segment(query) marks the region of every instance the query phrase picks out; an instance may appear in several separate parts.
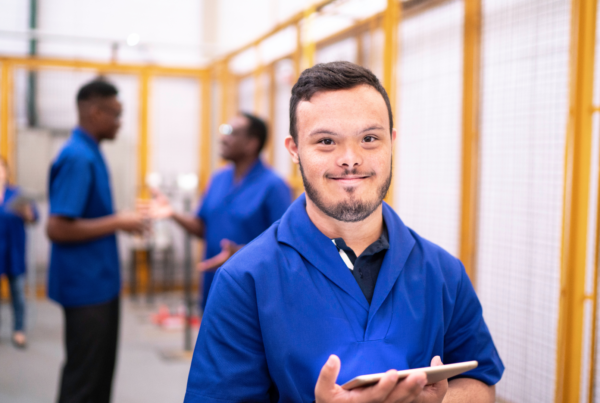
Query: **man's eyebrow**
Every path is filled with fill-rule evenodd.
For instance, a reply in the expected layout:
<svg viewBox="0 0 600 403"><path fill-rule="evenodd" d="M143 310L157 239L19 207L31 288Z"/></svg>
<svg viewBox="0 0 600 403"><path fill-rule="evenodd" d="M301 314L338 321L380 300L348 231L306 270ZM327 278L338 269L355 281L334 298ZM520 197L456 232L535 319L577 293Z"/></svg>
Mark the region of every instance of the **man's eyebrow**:
<svg viewBox="0 0 600 403"><path fill-rule="evenodd" d="M362 133L373 130L384 130L386 129L382 126L377 124L370 126L360 131L362 132L359 133Z"/></svg>
<svg viewBox="0 0 600 403"><path fill-rule="evenodd" d="M309 133L309 137L317 135L321 135L325 134L335 136L338 134L330 130L323 128L316 128Z"/></svg>

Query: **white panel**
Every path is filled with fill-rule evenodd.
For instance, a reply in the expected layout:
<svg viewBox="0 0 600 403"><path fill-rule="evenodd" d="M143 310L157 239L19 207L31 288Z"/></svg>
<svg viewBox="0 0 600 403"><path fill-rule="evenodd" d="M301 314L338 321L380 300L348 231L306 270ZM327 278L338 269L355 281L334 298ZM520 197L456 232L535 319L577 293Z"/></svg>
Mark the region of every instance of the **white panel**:
<svg viewBox="0 0 600 403"><path fill-rule="evenodd" d="M53 129L69 130L77 124L76 96L78 91L81 86L97 77L96 73L91 71L59 70L43 70L38 73L38 105L39 123L41 127L45 127Z"/></svg>
<svg viewBox="0 0 600 403"><path fill-rule="evenodd" d="M275 155L274 162L274 169L282 178L288 178L291 173L291 158L284 144L285 139L289 134L289 105L294 76L294 68L292 60L286 59L277 63L275 72L276 76L276 92L275 94L276 100L274 122L273 126L274 130L273 136L274 140L274 151Z"/></svg>
<svg viewBox="0 0 600 403"><path fill-rule="evenodd" d="M358 49L357 41L353 36L320 49L316 53L316 63L326 63L334 61L349 61L355 63L357 62Z"/></svg>
<svg viewBox="0 0 600 403"><path fill-rule="evenodd" d="M559 306L560 263L565 144L568 110L570 15L570 0L484 0L483 5L481 152L481 165L477 268L478 290L484 309L484 315L506 367L505 375L497 388L498 397L507 401L527 403L553 402L556 383L557 329Z"/></svg>
<svg viewBox="0 0 600 403"><path fill-rule="evenodd" d="M255 109L254 100L255 102L255 81L254 76L250 76L240 81L238 89L238 105L239 111L243 112L252 113Z"/></svg>
<svg viewBox="0 0 600 403"><path fill-rule="evenodd" d="M402 48L399 69L399 113L395 125L399 130L395 164L394 205L406 224L423 236L438 244L452 254L457 256L459 245L461 144L462 62L462 34L463 6L461 1L454 0L405 20L400 29Z"/></svg>
<svg viewBox="0 0 600 403"><path fill-rule="evenodd" d="M200 44L202 28L202 3L195 0L181 0L174 2L168 2L157 0L47 0L39 2L38 26L41 31L83 37L107 38L121 41L122 46L119 52L119 60L126 62L132 61L165 64L180 64L193 65L201 62ZM41 40L39 47L40 54L51 56L76 57L90 59L108 60L111 56L111 44L102 42L53 40ZM129 49L125 43L128 36L136 32L140 37L140 45ZM150 42L151 46L143 45Z"/></svg>
<svg viewBox="0 0 600 403"><path fill-rule="evenodd" d="M23 31L28 29L29 25L29 1L19 0L0 0L0 31ZM0 54L17 55L21 56L27 54L29 49L29 42L21 37L0 34Z"/></svg>
<svg viewBox="0 0 600 403"><path fill-rule="evenodd" d="M152 106L150 111L152 140L151 144L152 156L152 170L159 173L165 177L174 178L177 174L198 173L199 145L200 86L197 80L180 78L156 78L152 81L151 94Z"/></svg>

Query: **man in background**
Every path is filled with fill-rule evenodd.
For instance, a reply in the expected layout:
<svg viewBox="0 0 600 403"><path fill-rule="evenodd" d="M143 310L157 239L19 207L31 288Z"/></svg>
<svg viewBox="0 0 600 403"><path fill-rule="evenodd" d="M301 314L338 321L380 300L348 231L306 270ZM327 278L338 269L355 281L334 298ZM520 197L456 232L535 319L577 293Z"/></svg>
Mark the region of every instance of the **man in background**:
<svg viewBox="0 0 600 403"><path fill-rule="evenodd" d="M232 164L214 174L203 201L194 216L185 215L174 211L166 197L157 191L151 207L151 217L156 218L171 218L187 231L206 241L205 261L198 264L198 269L204 273L201 308L205 310L210 287L216 270L240 248L255 238L281 217L291 203L291 191L281 178L262 163L260 153L267 140L267 127L264 121L257 117L246 113L240 113L227 124L221 126L221 157Z"/></svg>
<svg viewBox="0 0 600 403"><path fill-rule="evenodd" d="M77 95L78 125L52 165L49 180L50 215L46 232L52 242L48 286L49 297L62 306L65 319L66 362L63 366L58 402L109 402L116 357L119 322L120 273L116 234L119 230L135 233L143 231L144 223L142 215L137 213L123 213L115 214L108 170L99 146L102 141L115 139L120 126L122 107L117 98L118 91L113 85L99 78L81 87Z"/></svg>

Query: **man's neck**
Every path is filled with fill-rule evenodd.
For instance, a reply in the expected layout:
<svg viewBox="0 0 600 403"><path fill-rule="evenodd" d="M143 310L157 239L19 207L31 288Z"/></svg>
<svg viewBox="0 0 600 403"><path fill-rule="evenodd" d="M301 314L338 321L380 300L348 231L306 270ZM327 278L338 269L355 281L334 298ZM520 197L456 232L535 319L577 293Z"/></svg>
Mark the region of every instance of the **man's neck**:
<svg viewBox="0 0 600 403"><path fill-rule="evenodd" d="M343 238L345 243L349 247L355 252L356 256L360 256L364 250L381 236L383 229L383 217L381 204L370 216L359 222L343 222L330 217L320 210L307 195L306 200L306 210L309 217L315 226L330 239L339 238Z"/></svg>
<svg viewBox="0 0 600 403"><path fill-rule="evenodd" d="M100 143L100 142L102 139L93 129L84 123L81 123L80 121L79 126L82 130L96 141L96 143Z"/></svg>
<svg viewBox="0 0 600 403"><path fill-rule="evenodd" d="M248 156L250 157L245 157L237 161L234 161L234 182L238 182L247 174L251 167L255 164L258 159L258 156Z"/></svg>

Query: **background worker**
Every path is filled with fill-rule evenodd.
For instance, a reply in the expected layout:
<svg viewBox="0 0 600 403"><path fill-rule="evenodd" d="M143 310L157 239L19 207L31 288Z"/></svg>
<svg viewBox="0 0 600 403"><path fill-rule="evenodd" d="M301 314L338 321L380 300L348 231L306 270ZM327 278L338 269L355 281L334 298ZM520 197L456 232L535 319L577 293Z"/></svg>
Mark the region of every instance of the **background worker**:
<svg viewBox="0 0 600 403"><path fill-rule="evenodd" d="M204 198L195 216L189 216L174 211L166 197L157 191L151 207L151 217L156 218L171 218L187 231L206 240L205 261L198 264L198 269L204 272L201 307L204 310L215 271L240 248L254 239L282 216L291 203L291 191L284 181L270 169L264 165L259 156L267 140L267 126L261 118L245 113L241 113L230 120L228 125L221 125L221 157L232 164L214 174Z"/></svg>
<svg viewBox="0 0 600 403"><path fill-rule="evenodd" d="M24 290L26 263L26 237L25 224L37 221L38 215L34 205L22 197L18 188L10 185L8 181L9 173L7 161L0 157L0 275L4 274L8 278L13 314L13 332L11 340L15 347L22 348L26 346L25 323L25 297Z"/></svg>
<svg viewBox="0 0 600 403"><path fill-rule="evenodd" d="M119 321L120 270L116 236L118 230L137 233L145 230L143 215L138 213L114 213L112 196L108 170L99 146L102 141L115 139L120 126L121 104L117 99L117 89L108 82L99 79L82 86L77 95L77 104L79 124L52 164L49 182L50 215L47 227L47 234L52 242L48 286L49 297L63 307L65 323L66 362L63 367L58 402L109 402L116 356Z"/></svg>

